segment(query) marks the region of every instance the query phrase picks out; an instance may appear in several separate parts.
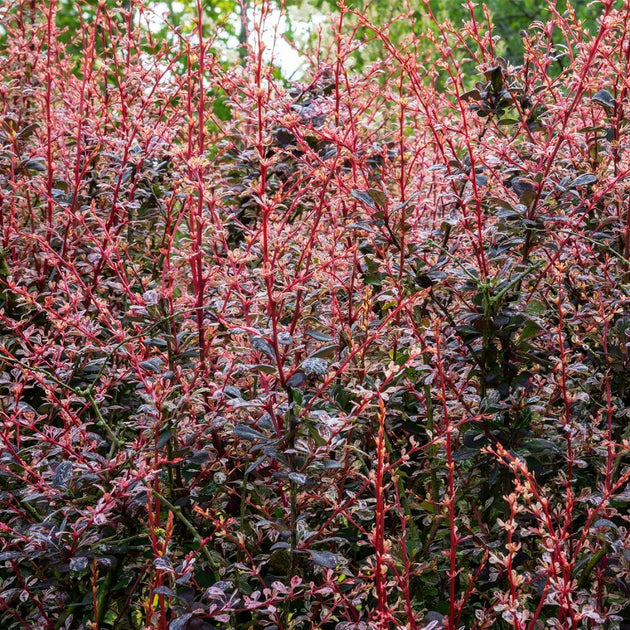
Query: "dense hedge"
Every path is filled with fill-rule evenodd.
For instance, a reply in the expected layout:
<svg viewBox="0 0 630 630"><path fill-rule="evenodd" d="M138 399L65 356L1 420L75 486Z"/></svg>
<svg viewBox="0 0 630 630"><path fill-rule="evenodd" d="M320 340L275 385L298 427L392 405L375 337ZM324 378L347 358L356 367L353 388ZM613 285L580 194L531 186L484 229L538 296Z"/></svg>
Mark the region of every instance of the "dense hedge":
<svg viewBox="0 0 630 630"><path fill-rule="evenodd" d="M628 628L630 585L629 491L630 299L629 5L602 4L596 33L590 36L568 12L523 33L523 64L517 67L496 56L492 38L473 17L461 29L442 26L432 48L412 37L395 47L384 30L342 6L329 33L334 45L308 52L313 64L300 83L277 78L254 38L243 65L224 67L211 52L212 40L195 36L157 40L138 25L145 9L136 1L120 11L100 7L67 44L57 37L54 4L17 1L4 7L6 45L0 56L0 609L2 628L284 628ZM348 64L361 32L380 43L384 59L357 71Z"/></svg>

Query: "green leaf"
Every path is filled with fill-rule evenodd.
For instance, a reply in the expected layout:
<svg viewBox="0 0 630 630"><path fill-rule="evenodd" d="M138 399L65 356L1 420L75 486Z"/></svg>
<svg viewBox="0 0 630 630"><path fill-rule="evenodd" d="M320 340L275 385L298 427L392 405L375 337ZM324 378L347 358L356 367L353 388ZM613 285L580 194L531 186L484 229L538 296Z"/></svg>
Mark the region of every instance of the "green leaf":
<svg viewBox="0 0 630 630"><path fill-rule="evenodd" d="M371 198L378 206L382 207L386 207L388 202L388 198L386 194L381 191L377 189L369 189L368 194Z"/></svg>
<svg viewBox="0 0 630 630"><path fill-rule="evenodd" d="M543 302L535 300L531 300L533 301L528 302L524 310L528 313L536 315L541 315L547 312L548 308Z"/></svg>
<svg viewBox="0 0 630 630"><path fill-rule="evenodd" d="M524 446L534 454L542 455L559 454L561 451L557 444L549 440L541 438L532 438L524 441Z"/></svg>
<svg viewBox="0 0 630 630"><path fill-rule="evenodd" d="M541 328L537 323L529 319L522 328L519 338L519 343L536 336L540 332Z"/></svg>
<svg viewBox="0 0 630 630"><path fill-rule="evenodd" d="M119 613L115 610L108 610L105 614L103 621L104 624L113 626L118 619L119 617Z"/></svg>
<svg viewBox="0 0 630 630"><path fill-rule="evenodd" d="M323 446L326 444L326 440L322 437L320 433L316 427L312 425L310 425L308 430L311 437L317 446Z"/></svg>

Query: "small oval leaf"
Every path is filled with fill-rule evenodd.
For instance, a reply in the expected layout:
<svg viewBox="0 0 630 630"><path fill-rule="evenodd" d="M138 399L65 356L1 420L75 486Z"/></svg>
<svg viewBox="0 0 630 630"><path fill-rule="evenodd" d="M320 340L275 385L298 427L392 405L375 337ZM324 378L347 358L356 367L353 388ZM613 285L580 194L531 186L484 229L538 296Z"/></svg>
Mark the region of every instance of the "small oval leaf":
<svg viewBox="0 0 630 630"><path fill-rule="evenodd" d="M169 623L169 630L183 630L190 619L192 618L193 614L191 613L186 613L173 620Z"/></svg>
<svg viewBox="0 0 630 630"><path fill-rule="evenodd" d="M267 437L260 432L246 425L241 424L234 426L234 435L242 439L249 440L265 439Z"/></svg>
<svg viewBox="0 0 630 630"><path fill-rule="evenodd" d="M581 186L589 185L594 183L597 181L597 177L592 174L582 174L573 180L568 186L568 188L575 188Z"/></svg>
<svg viewBox="0 0 630 630"><path fill-rule="evenodd" d="M593 528L606 527L610 528L616 531L618 530L618 528L616 524L608 519L600 519L593 523Z"/></svg>
<svg viewBox="0 0 630 630"><path fill-rule="evenodd" d="M153 563L156 569L164 570L165 571L174 572L173 567L169 559L165 556L162 556L155 558Z"/></svg>
<svg viewBox="0 0 630 630"><path fill-rule="evenodd" d="M291 472L288 474L288 478L295 483L300 486L304 486L309 484L310 480L305 474L296 472Z"/></svg>
<svg viewBox="0 0 630 630"><path fill-rule="evenodd" d="M376 211L377 207L376 204L368 192L359 190L353 190L351 193L353 197L357 199L362 202L370 208Z"/></svg>
<svg viewBox="0 0 630 630"><path fill-rule="evenodd" d="M139 366L145 370L155 372L153 373L158 373L161 371L163 364L163 360L156 357L140 362Z"/></svg>
<svg viewBox="0 0 630 630"><path fill-rule="evenodd" d="M308 330L304 332L308 336L316 340L324 342L331 342L334 340L333 337L327 334L320 331L314 330Z"/></svg>
<svg viewBox="0 0 630 630"><path fill-rule="evenodd" d="M615 101L610 93L605 89L601 89L592 96L592 101L606 108L613 108L615 104Z"/></svg>
<svg viewBox="0 0 630 630"><path fill-rule="evenodd" d="M52 480L52 484L57 487L64 488L67 486L68 482L72 475L73 470L73 466L72 462L68 461L62 461L56 468L53 474Z"/></svg>
<svg viewBox="0 0 630 630"><path fill-rule="evenodd" d="M273 346L266 340L262 337L255 336L257 337L251 337L250 341L253 348L265 354L275 361L275 352Z"/></svg>
<svg viewBox="0 0 630 630"><path fill-rule="evenodd" d="M302 370L308 375L323 376L327 374L328 370L328 362L323 359L315 357L309 357L303 361L301 365Z"/></svg>
<svg viewBox="0 0 630 630"><path fill-rule="evenodd" d="M326 568L333 569L337 568L338 562L338 556L331 552L325 551L321 551L309 550L312 559L315 564Z"/></svg>
<svg viewBox="0 0 630 630"><path fill-rule="evenodd" d="M378 189L369 189L368 194L375 204L381 207L386 207L388 202L388 198L386 194Z"/></svg>
<svg viewBox="0 0 630 630"><path fill-rule="evenodd" d="M294 373L291 376L287 381L287 386L294 388L300 388L305 385L307 380L306 375L303 370L299 370Z"/></svg>

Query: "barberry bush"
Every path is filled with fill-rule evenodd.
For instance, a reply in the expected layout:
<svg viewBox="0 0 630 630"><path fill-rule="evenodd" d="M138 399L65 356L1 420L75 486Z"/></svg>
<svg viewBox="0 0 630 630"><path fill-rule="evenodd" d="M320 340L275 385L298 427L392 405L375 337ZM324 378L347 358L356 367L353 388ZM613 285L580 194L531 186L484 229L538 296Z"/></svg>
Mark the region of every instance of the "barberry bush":
<svg viewBox="0 0 630 630"><path fill-rule="evenodd" d="M0 78L0 615L3 628L291 629L628 628L630 592L630 152L629 148L630 4L597 3L599 19L587 29L569 7L522 33L522 64L501 58L487 12L471 3L465 24L434 23L421 35L400 36L400 24L415 20L412 9L390 24L376 24L343 0L305 57L300 81L284 80L273 64L264 35L272 5L258 4L240 62L223 62L216 34L204 28L201 4L191 29L165 26L154 36L151 7L135 0L116 7L100 2L75 33L63 28L54 2L17 0L3 3ZM355 66L356 53L367 46L381 51L376 62Z"/></svg>

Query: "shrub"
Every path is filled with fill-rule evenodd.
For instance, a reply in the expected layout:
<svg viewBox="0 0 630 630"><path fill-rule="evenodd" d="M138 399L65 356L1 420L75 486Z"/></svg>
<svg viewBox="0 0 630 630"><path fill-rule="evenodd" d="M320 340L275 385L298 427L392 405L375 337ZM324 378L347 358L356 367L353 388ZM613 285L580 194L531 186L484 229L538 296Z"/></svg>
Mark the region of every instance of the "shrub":
<svg viewBox="0 0 630 630"><path fill-rule="evenodd" d="M331 49L311 51L312 67L300 83L279 79L254 40L243 65L225 67L210 53L212 41L198 34L158 41L138 25L144 6L135 2L117 10L98 5L96 21L59 40L53 7L18 1L4 7L6 45L2 59L0 326L0 562L0 617L5 628L542 628L612 628L628 622L630 547L628 528L630 368L630 240L628 136L628 9L604 2L595 35L588 35L570 11L524 33L522 66L496 56L491 30L474 13L462 28L441 25L431 54L412 37L394 47L386 31L341 3ZM358 29L383 47L383 59L353 73L344 63L359 45ZM71 53L84 50L80 69Z"/></svg>

